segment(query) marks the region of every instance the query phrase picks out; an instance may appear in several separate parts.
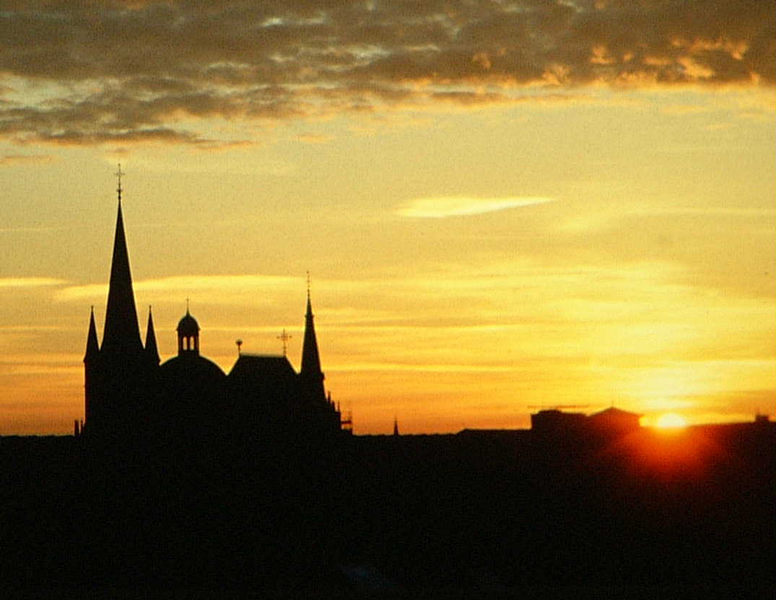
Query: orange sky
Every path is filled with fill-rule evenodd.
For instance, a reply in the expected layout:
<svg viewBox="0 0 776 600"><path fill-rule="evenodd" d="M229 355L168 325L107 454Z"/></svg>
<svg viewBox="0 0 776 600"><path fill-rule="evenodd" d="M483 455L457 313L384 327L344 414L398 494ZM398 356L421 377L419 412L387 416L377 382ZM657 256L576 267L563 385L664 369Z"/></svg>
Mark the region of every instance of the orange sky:
<svg viewBox="0 0 776 600"><path fill-rule="evenodd" d="M141 328L152 303L163 360L175 354L175 327L188 299L202 329L202 352L229 372L240 337L245 352L280 353L283 327L292 334L288 357L298 367L308 269L327 387L345 412L352 411L357 433L389 433L396 416L403 432L446 432L468 427L524 427L534 406L579 405L588 413L613 404L645 414L647 424L666 411L681 412L692 422L751 419L755 412L776 412L776 215L775 10L773 3L675 2L636 7L633 2L461 3L263 3L261 9L227 3L181 4L174 2L20 3L0 12L0 434L66 432L83 413L82 360L90 305L102 329L115 213L115 163L124 168L124 214Z"/></svg>

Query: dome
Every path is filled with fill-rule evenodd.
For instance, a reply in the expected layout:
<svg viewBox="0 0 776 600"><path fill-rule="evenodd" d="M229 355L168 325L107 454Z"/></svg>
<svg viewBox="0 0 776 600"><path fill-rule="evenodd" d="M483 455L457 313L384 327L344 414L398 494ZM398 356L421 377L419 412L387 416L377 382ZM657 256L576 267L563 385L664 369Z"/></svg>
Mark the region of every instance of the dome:
<svg viewBox="0 0 776 600"><path fill-rule="evenodd" d="M213 403L223 396L226 379L225 373L214 363L207 359L197 355L192 354L172 358L161 365L159 370L160 382L165 393L167 408L186 407L191 410L198 406L204 411L209 413L213 408Z"/></svg>
<svg viewBox="0 0 776 600"><path fill-rule="evenodd" d="M187 310L186 315L178 322L177 331L180 336L196 336L200 329L199 325L195 318L193 318Z"/></svg>
<svg viewBox="0 0 776 600"><path fill-rule="evenodd" d="M217 384L222 383L226 376L219 366L204 357L187 355L170 359L161 365L160 370L163 381L172 383L179 388L188 387L195 389L209 388L211 384Z"/></svg>
<svg viewBox="0 0 776 600"><path fill-rule="evenodd" d="M226 394L226 376L218 365L198 355L188 354L168 360L159 367L160 396L152 404L149 410L150 422L159 428L160 434L173 445L195 438L212 436L225 416L223 411Z"/></svg>

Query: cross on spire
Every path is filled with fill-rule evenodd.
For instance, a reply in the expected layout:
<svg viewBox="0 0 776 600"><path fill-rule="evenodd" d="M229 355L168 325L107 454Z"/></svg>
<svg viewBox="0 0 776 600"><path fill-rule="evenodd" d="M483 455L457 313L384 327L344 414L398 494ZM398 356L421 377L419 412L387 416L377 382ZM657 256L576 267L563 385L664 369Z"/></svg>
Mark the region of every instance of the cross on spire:
<svg viewBox="0 0 776 600"><path fill-rule="evenodd" d="M285 327L279 336L275 338L282 341L283 353L284 358L287 354L287 347L288 341L293 337L285 331Z"/></svg>
<svg viewBox="0 0 776 600"><path fill-rule="evenodd" d="M122 175L126 173L122 172L121 165L122 164L118 163L118 169L116 173L115 174L117 178L117 186L118 200L121 201L122 190L121 179Z"/></svg>

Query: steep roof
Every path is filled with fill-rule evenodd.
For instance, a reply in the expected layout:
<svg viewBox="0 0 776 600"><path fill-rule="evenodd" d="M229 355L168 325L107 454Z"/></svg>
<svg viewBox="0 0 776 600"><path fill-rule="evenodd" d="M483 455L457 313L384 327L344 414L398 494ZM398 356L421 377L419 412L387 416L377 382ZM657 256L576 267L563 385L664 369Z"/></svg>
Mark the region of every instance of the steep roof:
<svg viewBox="0 0 776 600"><path fill-rule="evenodd" d="M121 203L119 199L118 206L108 298L105 321L102 350L112 354L139 354L143 350L137 317L126 241L124 229Z"/></svg>
<svg viewBox="0 0 776 600"><path fill-rule="evenodd" d="M261 355L241 354L229 373L229 378L233 380L243 380L293 378L296 374L287 357L280 355Z"/></svg>

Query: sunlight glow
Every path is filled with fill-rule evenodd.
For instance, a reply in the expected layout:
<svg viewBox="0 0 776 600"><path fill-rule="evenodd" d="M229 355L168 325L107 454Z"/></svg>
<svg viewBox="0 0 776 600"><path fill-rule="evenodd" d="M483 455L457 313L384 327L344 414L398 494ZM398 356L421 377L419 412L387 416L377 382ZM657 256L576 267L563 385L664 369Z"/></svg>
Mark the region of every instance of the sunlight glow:
<svg viewBox="0 0 776 600"><path fill-rule="evenodd" d="M658 429L673 430L684 429L687 425L686 419L682 416L676 413L664 413L656 421L655 425Z"/></svg>

